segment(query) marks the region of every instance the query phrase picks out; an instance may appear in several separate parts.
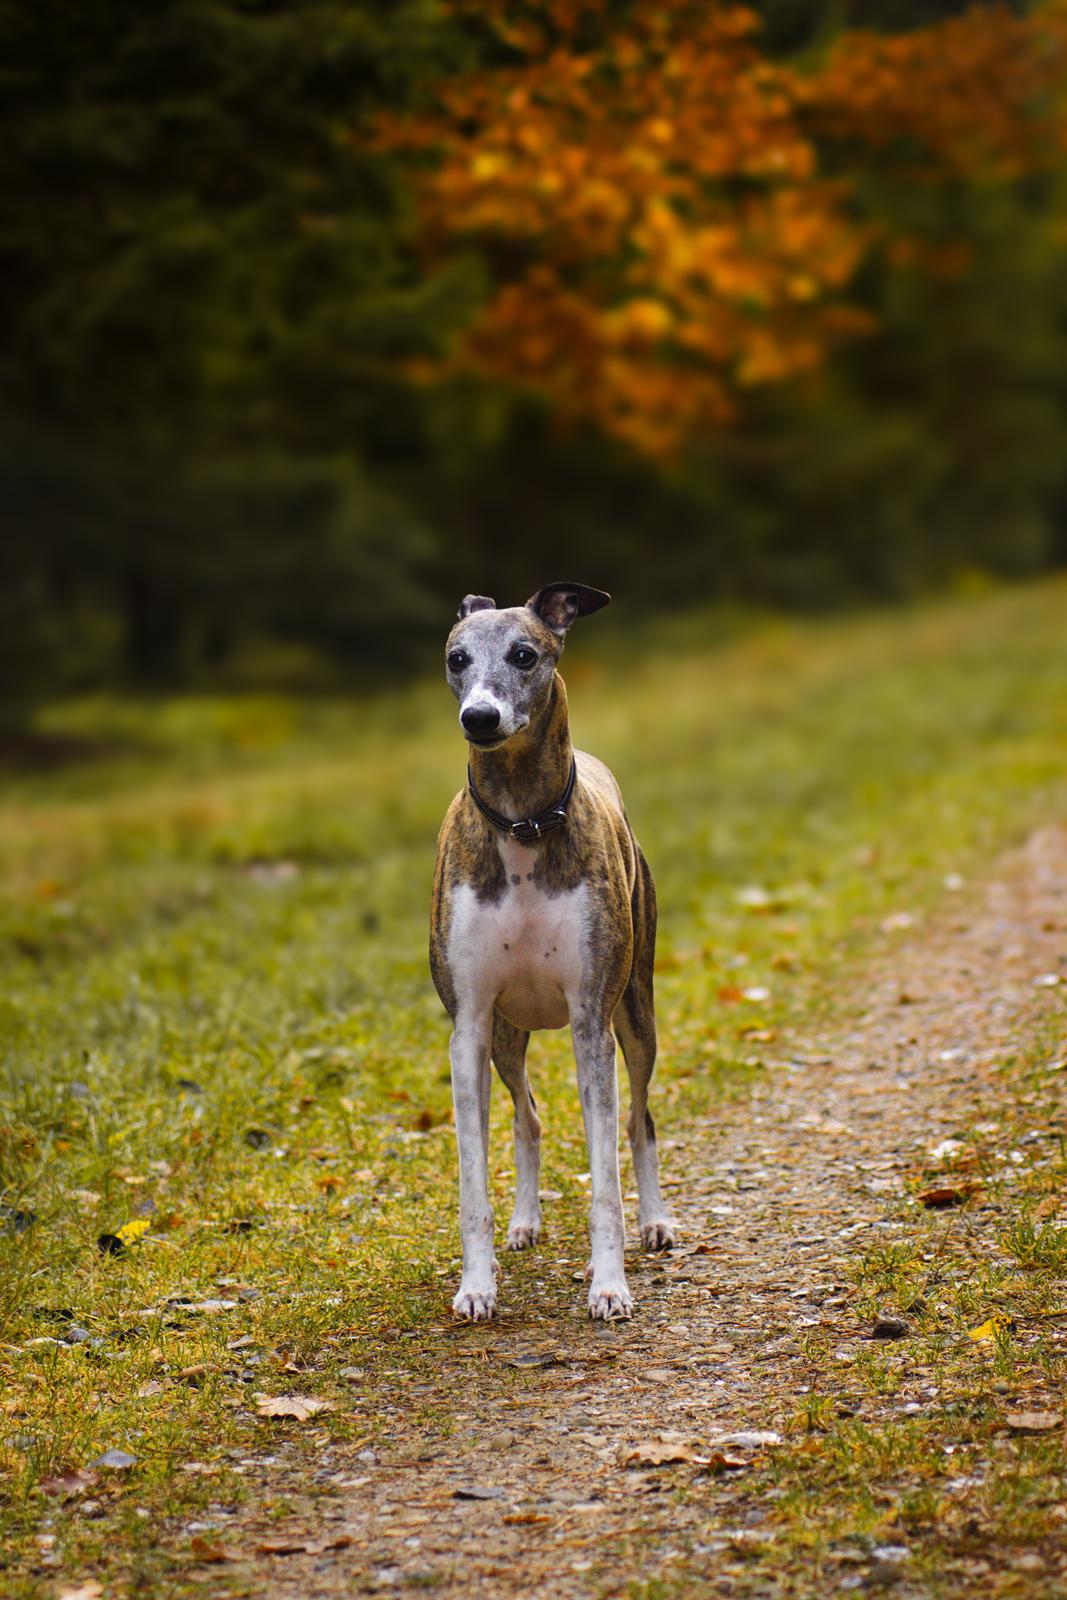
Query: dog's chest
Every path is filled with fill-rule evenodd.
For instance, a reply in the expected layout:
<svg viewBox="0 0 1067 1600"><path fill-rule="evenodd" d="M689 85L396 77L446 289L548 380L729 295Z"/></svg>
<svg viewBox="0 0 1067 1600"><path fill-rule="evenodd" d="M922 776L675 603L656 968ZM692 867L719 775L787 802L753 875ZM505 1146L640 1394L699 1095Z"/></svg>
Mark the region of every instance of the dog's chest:
<svg viewBox="0 0 1067 1600"><path fill-rule="evenodd" d="M526 1029L563 1027L569 1019L568 998L578 994L583 979L588 909L586 885L551 894L535 885L533 852L508 840L500 841L507 882L504 893L494 901L480 901L471 886L460 883L453 892L449 960L458 994L468 996L475 1004L491 1000L513 1025Z"/></svg>

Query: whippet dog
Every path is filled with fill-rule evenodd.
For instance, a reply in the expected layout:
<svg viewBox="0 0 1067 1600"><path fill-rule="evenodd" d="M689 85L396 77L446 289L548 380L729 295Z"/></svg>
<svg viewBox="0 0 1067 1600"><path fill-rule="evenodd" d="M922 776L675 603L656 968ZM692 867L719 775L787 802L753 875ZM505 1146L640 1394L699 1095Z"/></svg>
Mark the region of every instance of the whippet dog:
<svg viewBox="0 0 1067 1600"><path fill-rule="evenodd" d="M506 1241L511 1251L533 1247L540 1233L540 1125L524 1059L531 1030L571 1027L591 1178L589 1315L598 1319L628 1318L634 1308L624 1269L624 1225L618 1161L618 1096L614 1032L622 1046L632 1090L628 1129L639 1193L639 1218L643 1247L653 1251L671 1248L674 1228L661 1199L654 1125L646 1103L656 1052L653 982L656 905L653 879L626 816L618 785L600 760L572 749L565 686L556 668L571 623L607 605L610 595L580 584L553 582L521 606L498 609L488 596L467 595L446 644L447 675L470 748L467 785L451 804L440 831L432 901L430 959L434 984L453 1022L450 1052L459 1163L463 1276L452 1306L458 1318L491 1320L497 1303L494 1221L487 1185L491 1059L513 1098L517 1193Z"/></svg>

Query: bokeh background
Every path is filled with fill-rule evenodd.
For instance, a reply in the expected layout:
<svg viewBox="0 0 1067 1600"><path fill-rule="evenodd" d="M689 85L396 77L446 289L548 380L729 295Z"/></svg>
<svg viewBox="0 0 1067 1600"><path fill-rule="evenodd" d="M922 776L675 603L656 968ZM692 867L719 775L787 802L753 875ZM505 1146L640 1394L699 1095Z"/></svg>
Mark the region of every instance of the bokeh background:
<svg viewBox="0 0 1067 1600"><path fill-rule="evenodd" d="M835 608L1043 571L1067 559L1067 142L1067 10L1062 3L963 6L922 0L774 0L748 6L664 0L366 4L359 0L42 1L1 6L0 256L2 260L0 672L9 719L46 697L110 685L321 685L411 672L436 648L456 597L473 588L513 603L545 579L570 575L619 592L622 625L680 606Z"/></svg>

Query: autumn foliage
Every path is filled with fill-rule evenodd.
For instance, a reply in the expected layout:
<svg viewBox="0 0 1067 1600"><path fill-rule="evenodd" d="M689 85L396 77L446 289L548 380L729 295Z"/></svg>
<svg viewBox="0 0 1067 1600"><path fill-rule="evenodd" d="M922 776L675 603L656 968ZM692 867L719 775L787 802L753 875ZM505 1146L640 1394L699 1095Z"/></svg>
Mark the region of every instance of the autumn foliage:
<svg viewBox="0 0 1067 1600"><path fill-rule="evenodd" d="M863 332L870 316L849 301L849 282L881 234L857 201L848 155L857 145L909 165L917 181L1014 175L1041 161L1049 146L1055 90L1064 72L1062 7L1050 7L1025 20L1000 7L977 7L960 18L900 36L847 31L814 69L772 61L760 49L758 15L747 6L642 0L625 7L574 0L539 0L528 5L457 6L494 35L487 65L442 85L428 111L382 119L375 137L386 147L433 158L417 170L423 244L431 256L470 241L491 264L493 291L449 364L541 393L560 420L593 424L646 454L671 454L688 436L732 418L744 390L796 378L820 366L836 343Z"/></svg>

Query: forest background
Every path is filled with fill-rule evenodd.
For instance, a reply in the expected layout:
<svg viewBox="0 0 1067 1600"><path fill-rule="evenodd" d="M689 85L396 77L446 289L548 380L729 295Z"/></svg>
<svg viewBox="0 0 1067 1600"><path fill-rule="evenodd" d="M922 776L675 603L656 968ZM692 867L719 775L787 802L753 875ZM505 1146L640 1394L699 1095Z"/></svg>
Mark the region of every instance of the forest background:
<svg viewBox="0 0 1067 1600"><path fill-rule="evenodd" d="M0 687L16 720L42 697L116 684L325 685L415 669L440 640L454 598L473 588L513 604L546 578L577 577L621 592L626 620L682 606L831 608L1043 571L1067 560L1067 12L1063 3L962 6L918 0L773 0L750 6L641 0L365 4L357 0L178 0L158 5L0 4L3 105L0 145L0 504L5 524L0 602Z"/></svg>

